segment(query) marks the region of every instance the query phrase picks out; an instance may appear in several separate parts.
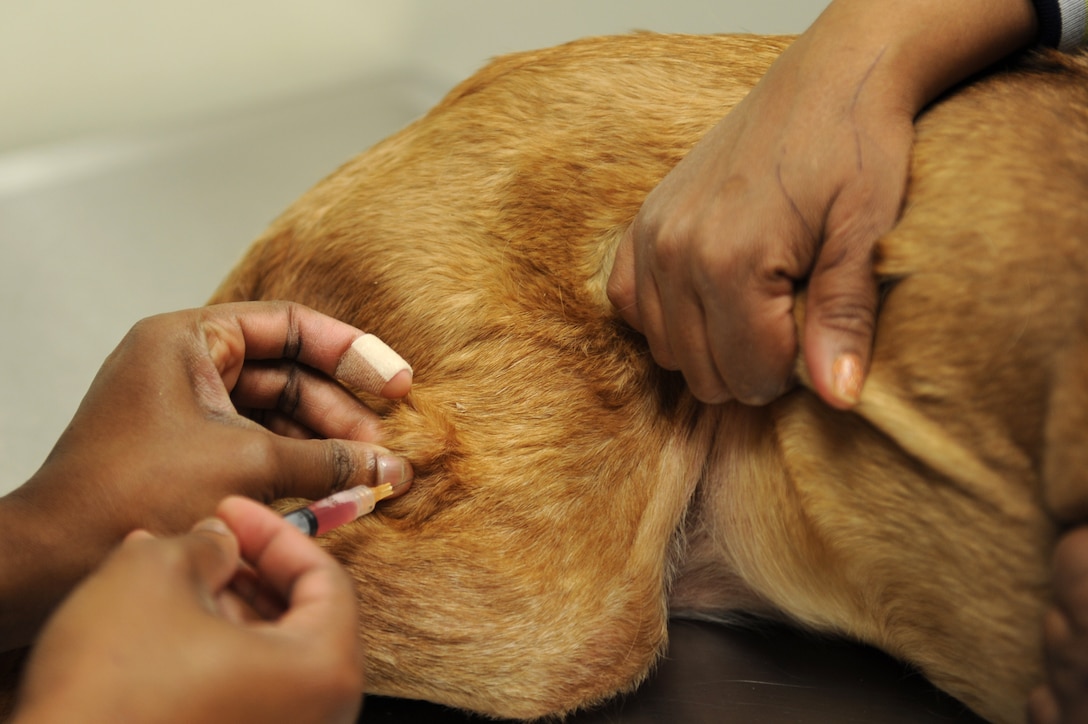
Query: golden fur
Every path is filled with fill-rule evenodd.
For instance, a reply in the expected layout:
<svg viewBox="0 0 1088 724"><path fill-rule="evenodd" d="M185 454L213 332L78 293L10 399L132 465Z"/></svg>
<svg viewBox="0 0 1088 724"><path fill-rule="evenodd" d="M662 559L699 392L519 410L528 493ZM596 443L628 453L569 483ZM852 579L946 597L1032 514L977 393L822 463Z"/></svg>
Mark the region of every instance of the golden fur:
<svg viewBox="0 0 1088 724"><path fill-rule="evenodd" d="M410 457L419 474L411 493L324 540L357 580L371 692L436 701L493 715L528 718L569 711L638 685L663 650L669 613L717 617L744 610L871 643L919 667L933 682L995 722L1022 721L1027 690L1043 677L1039 618L1048 597L1048 561L1060 517L1086 513L1083 478L1088 467L1088 332L1084 283L1088 250L1080 204L1088 189L1088 61L1047 54L975 83L938 104L921 119L903 220L878 245L879 271L886 284L871 375L855 413L835 412L802 387L766 408L701 405L676 375L656 369L643 342L613 312L603 291L616 244L646 195L695 142L755 83L790 39L752 36L692 37L639 34L595 39L499 59L456 88L431 113L344 166L295 203L250 250L213 300L295 299L376 333L415 365L416 387L403 404L370 400L385 416L388 446Z"/></svg>

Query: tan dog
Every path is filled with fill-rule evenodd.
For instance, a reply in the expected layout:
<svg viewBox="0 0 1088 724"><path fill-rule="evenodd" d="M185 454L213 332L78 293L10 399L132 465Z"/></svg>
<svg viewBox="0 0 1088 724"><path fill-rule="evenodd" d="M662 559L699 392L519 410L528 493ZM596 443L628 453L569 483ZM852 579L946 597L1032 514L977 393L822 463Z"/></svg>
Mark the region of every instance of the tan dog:
<svg viewBox="0 0 1088 724"><path fill-rule="evenodd" d="M870 643L918 666L932 681L995 722L1021 721L1028 689L1042 678L1040 616L1048 597L1049 556L1058 527L1050 512L1082 516L1088 453L1088 239L1079 205L1088 190L1088 61L1048 56L967 87L921 119L908 199L901 223L879 243L879 271L887 282L870 378L856 413L835 413L802 388L764 409L697 404L678 376L656 369L641 338L624 327L603 291L616 245L649 190L760 77L789 39L748 37L675 37L644 34L590 40L500 59L455 89L433 112L343 167L287 210L226 280L214 300L295 299L375 332L415 365L416 388L402 405L370 400L386 415L387 445L411 458L419 474L411 493L324 541L357 579L372 692L431 700L499 716L532 717L569 711L638 685L663 649L669 613L723 616L747 610Z"/></svg>

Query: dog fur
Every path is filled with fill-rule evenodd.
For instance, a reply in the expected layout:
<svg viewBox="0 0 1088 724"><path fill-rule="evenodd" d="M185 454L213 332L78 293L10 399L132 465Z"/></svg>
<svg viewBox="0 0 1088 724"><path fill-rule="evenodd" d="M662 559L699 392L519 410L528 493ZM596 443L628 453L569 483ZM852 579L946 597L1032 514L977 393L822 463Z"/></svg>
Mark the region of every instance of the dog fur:
<svg viewBox="0 0 1088 724"><path fill-rule="evenodd" d="M411 459L418 475L411 493L323 540L356 579L371 692L429 700L501 717L531 718L568 712L637 686L664 650L668 615L727 618L742 611L868 642L918 667L929 679L993 722L1022 722L1028 689L1043 678L1040 617L1049 597L1049 553L1062 523L1088 514L1088 333L1085 284L1088 243L1079 204L1088 190L1088 61L1043 53L989 75L940 101L921 118L902 220L876 249L884 291L871 374L855 412L834 412L802 386L766 408L699 404L676 374L662 371L609 305L604 289L615 247L649 191L760 78L789 37L635 35L592 39L498 59L449 93L429 114L340 168L285 212L226 279L212 301L294 299L378 334L414 365L416 386L404 403L366 399L385 416L386 445Z"/></svg>

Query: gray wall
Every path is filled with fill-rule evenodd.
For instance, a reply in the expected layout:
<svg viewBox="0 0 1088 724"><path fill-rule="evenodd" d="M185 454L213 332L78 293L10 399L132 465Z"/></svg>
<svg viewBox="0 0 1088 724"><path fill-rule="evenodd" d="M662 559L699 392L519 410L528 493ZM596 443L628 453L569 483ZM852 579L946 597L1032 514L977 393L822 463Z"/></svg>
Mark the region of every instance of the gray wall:
<svg viewBox="0 0 1088 724"><path fill-rule="evenodd" d="M89 133L187 119L352 81L362 76L408 67L450 82L469 74L491 55L557 43L583 35L646 29L673 32L799 32L809 25L827 2L823 0L667 0L461 0L184 0L38 0L6 4L0 24L0 99L4 99L4 121L0 126L0 151Z"/></svg>

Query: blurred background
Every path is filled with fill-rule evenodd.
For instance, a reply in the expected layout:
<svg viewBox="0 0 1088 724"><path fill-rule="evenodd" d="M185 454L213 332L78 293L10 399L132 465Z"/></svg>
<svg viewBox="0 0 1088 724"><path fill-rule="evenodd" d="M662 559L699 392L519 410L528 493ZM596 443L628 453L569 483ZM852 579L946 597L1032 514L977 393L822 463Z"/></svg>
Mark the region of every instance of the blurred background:
<svg viewBox="0 0 1088 724"><path fill-rule="evenodd" d="M4 4L0 35L0 324L6 332L0 362L0 493L16 486L32 474L70 418L102 360L138 318L201 304L249 243L282 208L342 162L402 126L436 102L446 90L497 54L561 43L581 36L633 31L794 33L805 29L825 6L825 0L672 0L663 3L646 0L308 0L157 0L39 0Z"/></svg>

